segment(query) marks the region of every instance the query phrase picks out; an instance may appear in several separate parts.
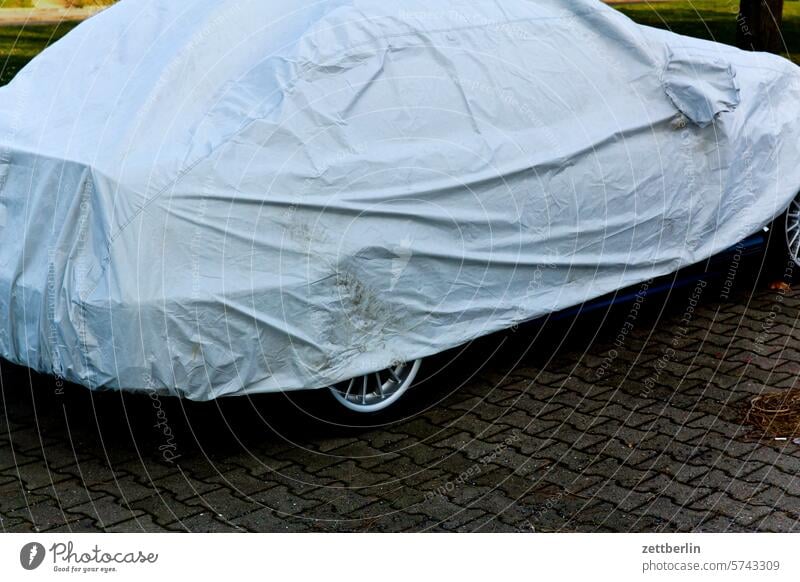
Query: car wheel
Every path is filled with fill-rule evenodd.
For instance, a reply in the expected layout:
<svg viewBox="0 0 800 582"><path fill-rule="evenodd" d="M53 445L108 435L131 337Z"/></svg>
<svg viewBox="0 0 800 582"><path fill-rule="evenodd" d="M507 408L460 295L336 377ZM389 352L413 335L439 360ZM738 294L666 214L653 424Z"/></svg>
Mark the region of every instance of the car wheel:
<svg viewBox="0 0 800 582"><path fill-rule="evenodd" d="M363 414L377 413L386 409L398 401L408 390L413 384L422 363L422 358L414 361L395 365L382 371L369 374L339 383L329 388L332 395L337 402L352 412Z"/></svg>
<svg viewBox="0 0 800 582"><path fill-rule="evenodd" d="M784 216L785 249L787 256L786 258L792 261L796 267L800 267L800 194L798 194L789 207Z"/></svg>

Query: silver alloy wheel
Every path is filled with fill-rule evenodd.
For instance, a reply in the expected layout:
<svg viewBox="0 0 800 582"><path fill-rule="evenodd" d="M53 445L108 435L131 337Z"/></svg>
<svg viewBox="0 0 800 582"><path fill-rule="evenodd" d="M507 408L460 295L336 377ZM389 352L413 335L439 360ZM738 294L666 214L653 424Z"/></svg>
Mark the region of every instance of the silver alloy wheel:
<svg viewBox="0 0 800 582"><path fill-rule="evenodd" d="M795 264L800 267L800 195L798 195L791 204L785 215L785 236L788 255Z"/></svg>
<svg viewBox="0 0 800 582"><path fill-rule="evenodd" d="M348 409L360 413L371 413L380 411L385 409L397 401L410 387L413 383L423 360L419 359L412 362L398 364L385 370L349 380L330 387L330 391L336 400Z"/></svg>

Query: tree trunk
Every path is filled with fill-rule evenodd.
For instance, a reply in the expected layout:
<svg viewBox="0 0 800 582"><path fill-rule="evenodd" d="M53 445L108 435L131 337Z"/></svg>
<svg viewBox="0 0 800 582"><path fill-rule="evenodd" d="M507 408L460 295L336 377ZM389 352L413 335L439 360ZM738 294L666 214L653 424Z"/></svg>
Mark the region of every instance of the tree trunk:
<svg viewBox="0 0 800 582"><path fill-rule="evenodd" d="M782 16L784 0L741 0L739 13L737 21L737 46L745 50L766 51L780 54L784 49L784 43L781 33Z"/></svg>

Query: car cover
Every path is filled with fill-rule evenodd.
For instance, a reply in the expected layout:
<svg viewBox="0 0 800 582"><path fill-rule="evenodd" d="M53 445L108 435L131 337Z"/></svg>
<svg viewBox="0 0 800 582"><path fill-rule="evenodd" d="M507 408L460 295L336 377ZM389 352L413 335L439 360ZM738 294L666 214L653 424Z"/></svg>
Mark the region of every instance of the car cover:
<svg viewBox="0 0 800 582"><path fill-rule="evenodd" d="M595 0L402 0L237 0L125 0L87 21L42 53L0 92L0 356L91 388L148 390L202 400L227 395L320 387L437 352L703 260L761 229L786 208L800 187L800 74L795 64L774 55L751 53L636 25L623 15Z"/></svg>

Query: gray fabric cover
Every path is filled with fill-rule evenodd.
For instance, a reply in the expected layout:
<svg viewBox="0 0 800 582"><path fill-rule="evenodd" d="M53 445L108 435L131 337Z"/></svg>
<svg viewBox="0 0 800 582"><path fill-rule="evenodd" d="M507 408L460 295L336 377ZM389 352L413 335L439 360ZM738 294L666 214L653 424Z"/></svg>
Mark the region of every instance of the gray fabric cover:
<svg viewBox="0 0 800 582"><path fill-rule="evenodd" d="M275 0L125 0L81 25L31 62L0 96L0 356L93 388L148 389L204 400L224 395L319 387L442 350L705 259L755 232L783 211L800 187L800 74L796 66L776 56L746 52L642 27L596 0L479 1Z"/></svg>

